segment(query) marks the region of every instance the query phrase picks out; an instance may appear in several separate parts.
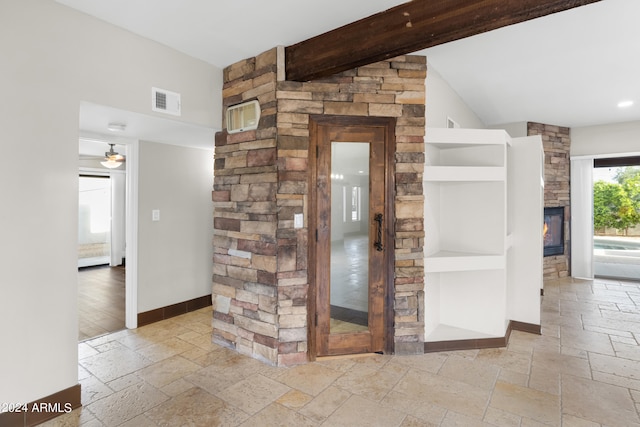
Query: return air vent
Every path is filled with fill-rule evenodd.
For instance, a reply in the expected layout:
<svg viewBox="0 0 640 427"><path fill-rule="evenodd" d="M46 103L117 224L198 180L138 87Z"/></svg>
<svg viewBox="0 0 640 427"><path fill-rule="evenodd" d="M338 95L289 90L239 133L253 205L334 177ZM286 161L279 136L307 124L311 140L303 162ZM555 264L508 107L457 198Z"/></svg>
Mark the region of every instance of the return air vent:
<svg viewBox="0 0 640 427"><path fill-rule="evenodd" d="M152 110L177 116L181 116L181 105L180 94L162 89L152 87Z"/></svg>
<svg viewBox="0 0 640 427"><path fill-rule="evenodd" d="M260 106L257 100L248 102L228 107L226 115L227 132L231 134L244 131L257 129L260 118Z"/></svg>

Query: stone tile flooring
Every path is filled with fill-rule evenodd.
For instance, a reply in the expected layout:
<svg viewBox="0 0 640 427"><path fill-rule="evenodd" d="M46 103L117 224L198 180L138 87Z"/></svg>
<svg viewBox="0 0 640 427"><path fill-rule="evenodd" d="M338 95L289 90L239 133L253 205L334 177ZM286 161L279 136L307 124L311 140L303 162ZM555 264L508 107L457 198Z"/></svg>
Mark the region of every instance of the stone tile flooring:
<svg viewBox="0 0 640 427"><path fill-rule="evenodd" d="M210 308L133 330L118 332L79 344L79 371L84 407L44 424L50 426L291 426L564 426L568 427L619 426L640 426L640 284L607 280L588 281L568 279L545 284L542 311L542 336L513 332L508 348L438 353L415 356L373 355L327 359L292 368L275 368L211 344Z"/></svg>

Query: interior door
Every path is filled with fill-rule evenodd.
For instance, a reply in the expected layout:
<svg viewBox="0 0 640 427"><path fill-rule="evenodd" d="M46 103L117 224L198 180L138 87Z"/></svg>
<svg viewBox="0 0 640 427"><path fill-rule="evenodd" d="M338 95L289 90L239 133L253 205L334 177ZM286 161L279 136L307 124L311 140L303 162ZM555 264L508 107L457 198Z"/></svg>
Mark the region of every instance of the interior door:
<svg viewBox="0 0 640 427"><path fill-rule="evenodd" d="M388 232L391 223L386 205L387 189L387 128L382 126L368 126L341 124L318 125L316 132L315 203L315 224L317 235L315 259L316 317L315 339L317 356L322 356L383 351L385 344L385 321L386 281L388 264L387 251L389 245L393 245Z"/></svg>

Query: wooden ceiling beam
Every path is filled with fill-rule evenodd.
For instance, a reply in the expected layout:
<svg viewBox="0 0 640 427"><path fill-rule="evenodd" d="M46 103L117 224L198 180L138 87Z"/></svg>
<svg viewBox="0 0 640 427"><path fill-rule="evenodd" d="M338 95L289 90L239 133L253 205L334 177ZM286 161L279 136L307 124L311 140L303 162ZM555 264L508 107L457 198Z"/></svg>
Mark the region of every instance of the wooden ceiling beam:
<svg viewBox="0 0 640 427"><path fill-rule="evenodd" d="M463 38L592 3L601 0L414 0L285 48L286 79L293 81L307 81L324 77L343 71Z"/></svg>

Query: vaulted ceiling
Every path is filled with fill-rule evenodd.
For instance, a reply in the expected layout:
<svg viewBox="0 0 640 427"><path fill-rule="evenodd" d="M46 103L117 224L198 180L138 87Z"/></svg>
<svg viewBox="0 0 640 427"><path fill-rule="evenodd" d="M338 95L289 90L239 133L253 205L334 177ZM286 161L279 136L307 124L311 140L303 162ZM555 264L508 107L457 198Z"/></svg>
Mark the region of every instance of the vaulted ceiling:
<svg viewBox="0 0 640 427"><path fill-rule="evenodd" d="M571 127L640 120L640 27L636 21L640 16L640 2L636 0L605 0L595 3L431 48L416 53L426 55L430 66L442 76L486 125L525 121L537 121ZM291 0L217 2L206 0L185 0L178 2L170 0L55 0L61 3L198 58L221 68L279 45L288 46L402 3L397 0L324 0L320 2L303 2ZM635 101L631 107L619 108L616 104L624 100Z"/></svg>

